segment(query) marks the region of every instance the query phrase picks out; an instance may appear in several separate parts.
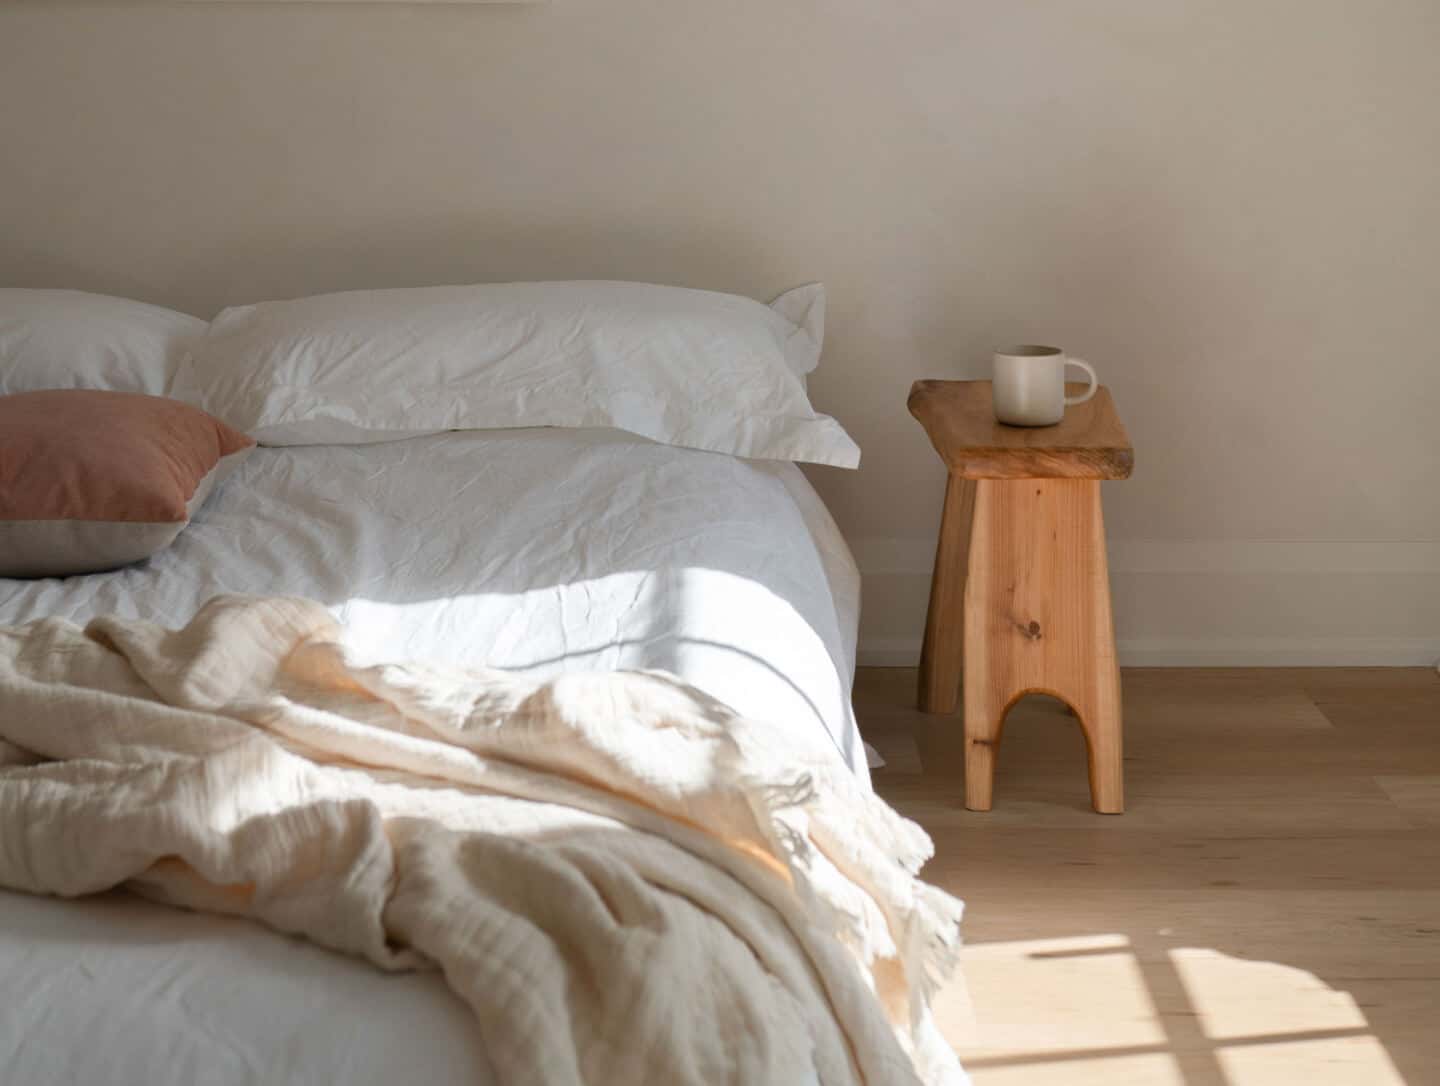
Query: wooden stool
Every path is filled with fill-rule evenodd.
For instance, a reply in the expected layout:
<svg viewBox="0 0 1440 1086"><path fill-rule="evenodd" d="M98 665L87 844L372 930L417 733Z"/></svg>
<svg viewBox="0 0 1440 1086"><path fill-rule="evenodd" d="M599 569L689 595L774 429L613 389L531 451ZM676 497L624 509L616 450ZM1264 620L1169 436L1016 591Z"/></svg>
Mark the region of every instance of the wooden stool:
<svg viewBox="0 0 1440 1086"><path fill-rule="evenodd" d="M1004 427L993 418L990 381L916 381L909 396L909 410L922 424L949 471L920 668L919 707L929 713L951 713L957 705L963 659L966 807L980 812L991 809L995 760L1007 711L1024 694L1045 693L1065 701L1079 719L1087 743L1092 804L1101 813L1123 812L1122 721L1099 481L1129 477L1134 453L1109 393L1103 386L1088 403L1069 407L1061 424L1042 428Z"/></svg>

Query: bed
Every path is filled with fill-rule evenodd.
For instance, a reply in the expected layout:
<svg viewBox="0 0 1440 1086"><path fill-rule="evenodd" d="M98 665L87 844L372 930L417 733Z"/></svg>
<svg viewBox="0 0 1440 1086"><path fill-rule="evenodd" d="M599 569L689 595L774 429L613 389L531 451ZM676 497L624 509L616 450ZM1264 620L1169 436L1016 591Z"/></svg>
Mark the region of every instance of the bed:
<svg viewBox="0 0 1440 1086"><path fill-rule="evenodd" d="M477 330L475 288L427 292L419 321L413 295L318 302L302 312L222 314L205 333L224 365L189 392L172 372L152 382L262 437L163 551L126 568L61 578L0 579L0 628L59 618L81 625L101 615L181 627L215 596L298 597L319 602L343 626L346 649L357 663L406 661L492 667L540 679L577 672L664 670L764 727L804 735L831 749L868 798L867 752L849 705L860 599L858 572L837 527L794 460L853 465L854 446L833 421L810 411L802 379L818 358L823 295L808 287L758 311L758 341L729 341L735 298L683 299L678 323L668 294L658 332L652 298L627 285L582 285L577 298L554 289L491 301L505 318ZM0 1064L6 1084L391 1084L421 1075L428 1084L499 1082L468 1010L437 972L389 973L244 919L167 909L119 891L68 901L0 891ZM919 884L913 893L939 910L925 925L950 939L959 905ZM503 344L486 360L485 393L465 402L478 344ZM23 367L9 363L0 319L0 395ZM963 1082L946 1051L926 1081ZM428 402L412 367L418 351L437 388ZM76 339L71 299L59 299L67 344ZM96 355L112 383L115 351ZM910 901L912 874L901 874L896 892ZM306 322L304 336L287 338L285 322ZM742 369L767 349L764 373ZM621 316L596 332L606 305ZM285 373L265 373L267 349ZM249 405L244 380L264 385ZM929 1031L928 1011L918 1007L913 1021Z"/></svg>
<svg viewBox="0 0 1440 1086"><path fill-rule="evenodd" d="M868 772L848 701L858 604L858 576L835 525L797 467L662 446L615 431L526 430L438 435L376 445L258 449L215 495L173 547L139 567L80 578L0 581L0 626L56 615L79 621L107 612L180 624L208 597L227 592L294 594L326 602L367 655L480 662L529 671L646 668L670 669L749 714L824 729L859 775ZM123 897L64 903L0 892L0 966L9 1005L0 1018L0 1061L9 1083L48 1084L395 1083L422 1053L429 1083L483 1083L484 1061L464 1009L435 974L394 976L246 922L166 910Z"/></svg>

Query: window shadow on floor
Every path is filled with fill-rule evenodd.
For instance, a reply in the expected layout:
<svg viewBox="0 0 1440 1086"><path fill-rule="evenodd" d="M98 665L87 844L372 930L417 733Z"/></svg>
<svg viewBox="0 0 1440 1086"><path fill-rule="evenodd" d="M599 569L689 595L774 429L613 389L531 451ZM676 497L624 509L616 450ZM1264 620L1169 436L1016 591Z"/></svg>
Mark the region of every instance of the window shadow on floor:
<svg viewBox="0 0 1440 1086"><path fill-rule="evenodd" d="M964 810L961 718L924 716L913 711L913 672L862 673L856 704L864 734L891 764L876 776L877 791L930 831L938 851L925 875L967 901L963 990L941 994L938 1017L979 1086L1092 1082L1238 1086L1427 1084L1440 1060L1440 926L1440 842L1433 803L1440 790L1440 676L1419 670L1155 671L1125 673L1128 812L1111 818L1089 812L1083 741L1073 718L1050 699L1027 699L1015 708L1001 748L993 811L982 815Z"/></svg>

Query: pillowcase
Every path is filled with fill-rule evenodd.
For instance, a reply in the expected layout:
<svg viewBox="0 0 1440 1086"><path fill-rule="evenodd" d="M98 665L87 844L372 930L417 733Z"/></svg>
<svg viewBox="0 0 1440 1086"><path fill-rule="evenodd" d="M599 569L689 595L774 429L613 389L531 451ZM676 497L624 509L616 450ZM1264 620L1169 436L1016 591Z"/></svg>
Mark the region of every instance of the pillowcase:
<svg viewBox="0 0 1440 1086"><path fill-rule="evenodd" d="M85 388L160 395L167 391L176 366L192 343L203 333L207 323L190 315L135 301L75 291L0 288L0 395L54 388Z"/></svg>
<svg viewBox="0 0 1440 1086"><path fill-rule="evenodd" d="M251 451L255 442L189 405L163 398L94 390L49 390L0 397L0 577L59 576L110 569L145 558L169 545L190 520L211 491Z"/></svg>
<svg viewBox="0 0 1440 1086"><path fill-rule="evenodd" d="M801 377L817 364L823 336L824 290L818 283L784 295L772 306L728 294L624 282L561 282L500 284L341 293L227 309L218 316L178 371L172 392L270 445L357 444L456 430L526 427L616 428L668 444L750 457L857 466L860 452L838 423L811 407Z"/></svg>

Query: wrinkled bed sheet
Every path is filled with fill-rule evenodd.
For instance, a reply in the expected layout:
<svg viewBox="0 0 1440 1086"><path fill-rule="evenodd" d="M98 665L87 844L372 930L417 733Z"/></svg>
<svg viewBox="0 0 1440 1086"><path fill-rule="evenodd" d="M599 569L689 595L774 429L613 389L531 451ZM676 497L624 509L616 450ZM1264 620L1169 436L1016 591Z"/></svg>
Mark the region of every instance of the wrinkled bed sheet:
<svg viewBox="0 0 1440 1086"><path fill-rule="evenodd" d="M374 658L476 663L541 675L567 670L659 668L675 672L748 716L814 723L828 731L848 762L863 774L866 761L849 706L859 579L839 531L797 467L661 446L615 432L546 429L457 433L377 445L261 448L220 488L172 548L133 568L91 576L26 582L0 579L0 625L54 616L82 622L104 613L180 625L208 598L226 592L293 595L320 600L344 623L355 648Z"/></svg>
<svg viewBox="0 0 1440 1086"><path fill-rule="evenodd" d="M823 730L864 781L864 752L849 707L859 580L840 534L797 468L659 446L609 431L514 431L441 435L378 446L260 449L220 490L173 547L140 567L90 577L32 582L0 581L0 625L54 615L80 622L105 613L178 625L221 592L284 593L318 599L346 624L352 648L363 657L482 663L541 676L567 670L659 668L675 672L748 716ZM490 1068L463 1008L434 976L394 976L236 920L168 911L121 896L62 903L0 893L0 1067L23 1072L25 1084L395 1083L423 1065L430 1083L486 1083Z"/></svg>

